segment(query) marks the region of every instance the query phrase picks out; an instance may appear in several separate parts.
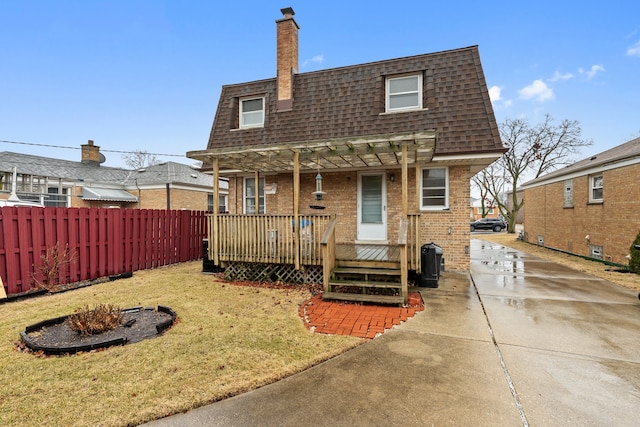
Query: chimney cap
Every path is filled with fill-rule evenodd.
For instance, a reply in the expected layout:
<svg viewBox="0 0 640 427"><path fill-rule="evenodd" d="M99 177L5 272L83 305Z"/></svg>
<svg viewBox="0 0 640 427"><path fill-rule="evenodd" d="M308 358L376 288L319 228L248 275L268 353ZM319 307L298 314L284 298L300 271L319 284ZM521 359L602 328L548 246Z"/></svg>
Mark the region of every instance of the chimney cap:
<svg viewBox="0 0 640 427"><path fill-rule="evenodd" d="M281 13L283 14L286 19L295 15L295 13L292 7L281 8Z"/></svg>

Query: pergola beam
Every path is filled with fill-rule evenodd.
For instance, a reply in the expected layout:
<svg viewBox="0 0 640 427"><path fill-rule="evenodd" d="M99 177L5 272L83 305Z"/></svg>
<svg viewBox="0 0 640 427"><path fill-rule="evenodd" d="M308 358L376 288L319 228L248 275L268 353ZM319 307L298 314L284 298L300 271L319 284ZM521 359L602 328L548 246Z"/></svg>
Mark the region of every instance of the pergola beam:
<svg viewBox="0 0 640 427"><path fill-rule="evenodd" d="M240 171L250 173L257 171L263 172L292 172L297 164L300 170L355 168L364 167L392 167L400 165L399 154L404 146L408 147L411 153L420 153L421 159L429 159L433 156L436 134L433 130L417 132L371 136L356 138L343 138L279 144L270 146L231 147L188 152L187 157L209 162L214 158L218 158L222 174L226 170Z"/></svg>

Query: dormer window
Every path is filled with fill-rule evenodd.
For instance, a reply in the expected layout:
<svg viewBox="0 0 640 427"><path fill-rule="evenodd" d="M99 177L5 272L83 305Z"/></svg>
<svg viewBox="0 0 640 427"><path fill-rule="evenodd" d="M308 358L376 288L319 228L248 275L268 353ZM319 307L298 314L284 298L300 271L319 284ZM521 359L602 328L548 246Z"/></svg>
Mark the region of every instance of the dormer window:
<svg viewBox="0 0 640 427"><path fill-rule="evenodd" d="M421 75L406 76L391 78L387 78L386 83L386 111L390 112L420 109L422 108L422 79Z"/></svg>
<svg viewBox="0 0 640 427"><path fill-rule="evenodd" d="M240 117L240 128L264 127L264 97L260 97L258 98L253 98L241 99L239 111Z"/></svg>

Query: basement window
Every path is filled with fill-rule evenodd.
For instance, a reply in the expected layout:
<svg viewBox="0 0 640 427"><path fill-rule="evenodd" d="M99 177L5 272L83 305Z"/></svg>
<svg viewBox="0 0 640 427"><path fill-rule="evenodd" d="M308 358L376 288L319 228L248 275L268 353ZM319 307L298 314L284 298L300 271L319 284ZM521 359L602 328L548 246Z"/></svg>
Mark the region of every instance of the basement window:
<svg viewBox="0 0 640 427"><path fill-rule="evenodd" d="M387 78L386 83L386 112L422 109L422 79L421 75L406 76L393 78Z"/></svg>
<svg viewBox="0 0 640 427"><path fill-rule="evenodd" d="M603 246L595 245L589 245L589 247L590 257L595 259L602 260L603 260Z"/></svg>
<svg viewBox="0 0 640 427"><path fill-rule="evenodd" d="M264 97L255 98L240 99L240 128L244 128L263 127L264 123Z"/></svg>

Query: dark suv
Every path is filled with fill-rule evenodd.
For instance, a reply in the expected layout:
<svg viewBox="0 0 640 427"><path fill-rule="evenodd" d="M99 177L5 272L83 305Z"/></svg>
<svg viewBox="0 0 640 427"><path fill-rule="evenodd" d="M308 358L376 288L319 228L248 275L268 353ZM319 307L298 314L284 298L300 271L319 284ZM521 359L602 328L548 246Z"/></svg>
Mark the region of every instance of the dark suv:
<svg viewBox="0 0 640 427"><path fill-rule="evenodd" d="M470 223L470 231L483 230L492 230L495 232L499 232L506 228L507 226L506 222L500 218L481 218L481 219L474 221Z"/></svg>

